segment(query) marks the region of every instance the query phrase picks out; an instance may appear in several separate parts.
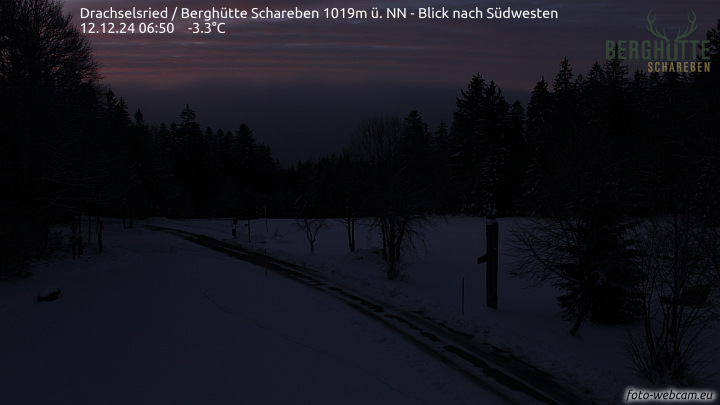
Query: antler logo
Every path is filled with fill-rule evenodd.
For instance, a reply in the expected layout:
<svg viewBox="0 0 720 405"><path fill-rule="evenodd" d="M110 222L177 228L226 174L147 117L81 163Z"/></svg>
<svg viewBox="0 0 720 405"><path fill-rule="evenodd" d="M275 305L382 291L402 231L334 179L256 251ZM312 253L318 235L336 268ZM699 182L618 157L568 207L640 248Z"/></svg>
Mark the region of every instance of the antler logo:
<svg viewBox="0 0 720 405"><path fill-rule="evenodd" d="M690 13L687 14L690 26L686 27L684 31L681 32L681 28L678 28L677 34L672 42L675 44L675 58L669 60L677 60L677 50L678 44L692 33L698 28L696 24L697 17L693 10L691 10L692 18L690 17ZM654 24L657 18L657 13L653 13L651 9L647 16L648 23L646 26L647 30L656 37L666 41L667 47L669 51L671 41L666 32L667 28L663 29L662 34Z"/></svg>
<svg viewBox="0 0 720 405"><path fill-rule="evenodd" d="M710 72L710 40L687 38L698 29L697 16L692 9L687 15L689 25L678 28L675 34L675 28L660 28L656 26L657 14L651 9L647 16L646 28L656 39L621 39L605 41L606 60L612 59L648 62L648 72L672 72L679 73Z"/></svg>

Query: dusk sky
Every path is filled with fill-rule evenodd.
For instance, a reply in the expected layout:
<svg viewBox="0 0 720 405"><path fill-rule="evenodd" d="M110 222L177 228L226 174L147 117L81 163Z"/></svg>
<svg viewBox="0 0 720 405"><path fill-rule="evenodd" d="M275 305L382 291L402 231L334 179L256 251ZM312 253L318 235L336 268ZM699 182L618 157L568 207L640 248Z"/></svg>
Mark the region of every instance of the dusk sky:
<svg viewBox="0 0 720 405"><path fill-rule="evenodd" d="M183 8L198 10L226 7L249 11L254 7L282 10L319 10L321 19L247 20L213 20L224 23L224 34L193 34L188 30L196 20L175 18L173 34L115 34L89 34L105 82L127 101L131 115L140 107L149 123L179 121L179 113L188 102L202 125L232 131L245 122L254 130L257 140L268 145L284 166L309 157L318 158L341 149L358 123L376 112L404 115L417 109L433 130L442 118L450 125L456 99L476 72L499 85L509 102L519 99L525 104L533 87L542 76L551 82L562 59L567 55L575 74L586 73L594 61L605 62L605 40L644 40L653 38L646 28L648 12L656 13L655 25L672 36L689 26L688 13L695 11L697 29L687 39L702 40L720 17L720 4L717 0L673 1L652 1L640 0L573 2L565 0L553 1L386 1L281 1L249 2L240 1L124 0L119 1L65 0L64 11L73 15L76 24L114 22L121 20L80 19L81 7L96 10L148 9ZM376 6L384 17L386 9L400 7L417 14L404 19L326 19L322 10L329 7L370 11ZM488 7L518 10L556 10L558 19L488 19ZM417 12L425 7L450 10L476 10L476 6L485 13L483 19L418 19ZM631 62L631 67L647 69L647 63ZM139 24L142 20L123 20Z"/></svg>

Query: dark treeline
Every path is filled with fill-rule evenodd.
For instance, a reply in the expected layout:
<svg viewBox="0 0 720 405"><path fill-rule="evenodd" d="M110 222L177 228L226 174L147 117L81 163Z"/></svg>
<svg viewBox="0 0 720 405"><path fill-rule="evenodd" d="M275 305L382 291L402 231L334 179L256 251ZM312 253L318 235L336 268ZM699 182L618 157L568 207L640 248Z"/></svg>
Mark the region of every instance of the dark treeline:
<svg viewBox="0 0 720 405"><path fill-rule="evenodd" d="M345 152L282 169L271 155L270 147L256 142L252 129L242 123L233 130L202 128L189 104L179 112L178 122L150 125L140 109L131 116L124 101L102 84L88 42L62 13L61 4L51 1L17 0L0 2L0 268L3 274L46 244L49 227L81 215L143 218L150 216L191 217L296 217L376 217L392 252L394 243L402 244L407 227L428 214L515 215L549 215L569 208L599 215L643 216L666 212L685 204L715 216L720 191L718 71L693 75L630 73L619 59L595 64L585 75L575 74L566 58L553 81L539 80L526 111L519 102L508 103L497 84L477 74L458 97L452 123L427 124L416 110L403 117L375 115L358 125ZM710 32L712 62L717 62L720 46L717 29Z"/></svg>
<svg viewBox="0 0 720 405"><path fill-rule="evenodd" d="M517 216L526 215L548 216L568 209L589 211L601 206L625 217L651 216L672 211L683 205L711 214L718 205L720 162L718 151L719 120L718 97L719 76L716 71L690 75L647 73L639 70L633 73L618 59L594 64L586 74L575 74L568 59L564 59L556 76L549 83L544 77L536 84L526 110L519 102L509 103L495 83L476 74L458 97L451 127L441 121L432 131L416 110L403 117L374 115L357 127L347 151L312 162L300 162L288 171L298 185L305 205L312 204L317 215L340 216L355 213L370 215L378 195L402 194L417 213ZM712 61L717 61L720 41L716 29L709 33Z"/></svg>
<svg viewBox="0 0 720 405"><path fill-rule="evenodd" d="M102 84L89 42L73 25L69 16L63 15L61 2L47 0L0 1L0 277L23 273L24 263L48 246L49 231L54 225L70 223L81 215L139 218L155 215L186 217L259 215L260 208L290 198L280 192L282 175L267 146L257 143L250 128L243 124L233 131L202 129L189 105L179 112L179 122L150 127L140 109L130 117L124 100Z"/></svg>
<svg viewBox="0 0 720 405"><path fill-rule="evenodd" d="M269 147L256 141L252 129L242 123L235 131L214 130L209 127L202 129L194 111L187 105L179 114L179 123L148 126L140 109L131 120L122 99L117 99L112 90L106 90L99 110L101 123L106 126L97 134L106 138L103 147L107 154L104 167L111 166L115 178L108 181L95 210L100 210L102 215L133 218L144 218L151 216L184 217L257 217L268 206L275 211L275 204L284 199L278 192L282 173L272 157Z"/></svg>

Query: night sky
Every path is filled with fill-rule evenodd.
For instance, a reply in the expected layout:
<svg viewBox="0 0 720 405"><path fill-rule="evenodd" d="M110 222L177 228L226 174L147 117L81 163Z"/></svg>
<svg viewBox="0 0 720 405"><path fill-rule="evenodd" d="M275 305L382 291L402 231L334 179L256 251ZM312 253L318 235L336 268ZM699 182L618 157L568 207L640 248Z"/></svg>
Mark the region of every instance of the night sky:
<svg viewBox="0 0 720 405"><path fill-rule="evenodd" d="M179 121L180 112L188 102L202 125L234 131L244 121L254 130L258 141L268 144L284 166L309 157L318 158L341 149L358 123L376 112L404 115L416 108L433 130L442 118L450 125L457 98L475 73L498 84L510 103L517 99L526 104L534 84L543 76L551 82L562 59L567 55L575 74L585 74L594 61L605 61L605 40L653 39L646 28L648 12L658 13L655 25L673 35L688 26L688 12L695 11L697 29L688 39L703 39L720 17L720 4L717 0L671 1L626 0L622 1L426 1L276 1L254 2L233 1L127 0L113 1L65 0L64 11L73 15L75 24L113 22L120 20L80 19L80 7L98 10L116 9L183 8L198 10L226 7L250 11L254 7L288 10L320 10L320 20L223 20L225 34L192 34L188 30L196 20L184 20L176 16L173 34L93 34L89 34L105 82L127 101L131 115L140 107L149 123ZM484 19L422 19L408 15L408 19L325 19L322 10L329 7L371 11L374 6L384 15L387 8L406 7L409 13L425 7L467 10L494 8L519 10L556 10L560 18L527 20ZM647 65L631 62L632 71ZM139 24L142 20L124 21Z"/></svg>

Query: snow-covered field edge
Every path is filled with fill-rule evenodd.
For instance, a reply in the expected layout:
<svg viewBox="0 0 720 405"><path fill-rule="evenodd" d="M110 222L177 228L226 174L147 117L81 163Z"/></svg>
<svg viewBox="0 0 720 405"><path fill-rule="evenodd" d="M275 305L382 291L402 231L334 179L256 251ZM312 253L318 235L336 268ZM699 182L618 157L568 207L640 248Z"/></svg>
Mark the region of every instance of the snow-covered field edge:
<svg viewBox="0 0 720 405"><path fill-rule="evenodd" d="M485 307L485 266L477 264L477 257L486 253L485 219L466 217L433 218L424 230L425 241L403 261L403 277L396 281L387 281L383 273L378 231L372 229L369 220L359 220L356 232L357 245L355 253L349 252L345 227L338 221L326 219L326 228L319 230L315 244L315 253L311 255L309 242L293 220L259 219L250 221L250 234L248 239L247 221L238 221L236 238L232 238L233 219L199 220L151 219L150 223L196 232L234 243L249 249L314 269L334 281L407 310L417 312L464 333L472 335L477 342L485 342L507 351L551 374L584 393L598 403L617 403L623 401L627 387L643 387L658 390L670 387L654 386L637 376L626 348L628 331L641 327L639 323L608 325L585 322L578 336L570 336L571 323L562 319L556 298L561 292L550 285L529 288L525 281L513 276L513 253L510 246L512 229L523 224L527 220L519 218L500 218L499 309ZM719 389L720 364L711 361L704 364L697 389ZM705 348L708 356L720 347L717 324L712 326L710 340ZM464 315L462 297L463 282L465 291Z"/></svg>

